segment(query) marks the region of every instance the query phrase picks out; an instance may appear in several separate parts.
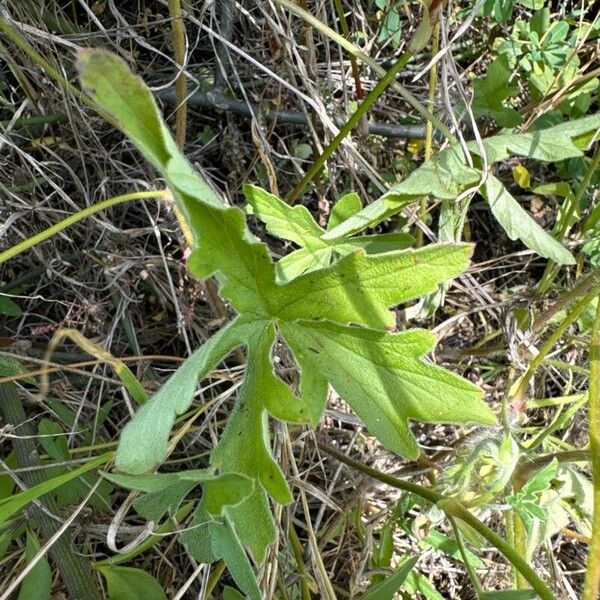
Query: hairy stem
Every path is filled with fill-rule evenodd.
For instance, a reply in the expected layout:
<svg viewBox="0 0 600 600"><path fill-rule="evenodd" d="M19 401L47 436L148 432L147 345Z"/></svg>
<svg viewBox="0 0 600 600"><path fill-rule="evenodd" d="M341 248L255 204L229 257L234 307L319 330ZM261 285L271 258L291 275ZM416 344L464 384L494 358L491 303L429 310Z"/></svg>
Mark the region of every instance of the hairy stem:
<svg viewBox="0 0 600 600"><path fill-rule="evenodd" d="M600 589L600 299L596 313L590 348L590 376L588 398L588 423L589 439L592 462L592 469L594 492L594 505L592 527L591 544L589 548L586 576L584 585L583 600L597 600Z"/></svg>
<svg viewBox="0 0 600 600"><path fill-rule="evenodd" d="M318 446L323 451L349 466L394 488L410 492L436 505L449 516L459 518L474 529L501 552L532 587L543 600L555 600L551 591L537 575L533 569L523 557L517 553L511 545L478 519L455 498L446 498L438 491L408 481L402 480L369 467L349 457L333 448L329 445L319 441Z"/></svg>
<svg viewBox="0 0 600 600"><path fill-rule="evenodd" d="M184 147L186 132L187 111L186 94L186 79L183 70L183 65L185 61L185 33L181 10L181 5L179 0L169 0L168 4L170 16L172 21L171 24L173 39L174 58L180 69L175 82L176 88L176 132L175 137L177 145L181 150Z"/></svg>

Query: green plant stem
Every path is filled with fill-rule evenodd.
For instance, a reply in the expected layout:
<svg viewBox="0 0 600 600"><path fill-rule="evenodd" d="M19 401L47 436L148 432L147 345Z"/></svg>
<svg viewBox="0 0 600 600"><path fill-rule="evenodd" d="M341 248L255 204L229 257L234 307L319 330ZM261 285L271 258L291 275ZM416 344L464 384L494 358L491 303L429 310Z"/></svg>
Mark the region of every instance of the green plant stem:
<svg viewBox="0 0 600 600"><path fill-rule="evenodd" d="M600 145L599 145L586 173L576 194L571 203L568 214L564 215L562 225L557 234L558 239L561 240L567 232L569 222L576 208L581 205L582 198L587 190L595 173L600 166ZM535 292L537 296L544 296L554 281L559 271L554 262L550 261L546 264L545 270Z"/></svg>
<svg viewBox="0 0 600 600"><path fill-rule="evenodd" d="M412 56L411 52L407 50L385 74L377 84L367 95L364 100L341 128L339 132L324 150L314 161L304 176L291 192L287 195L286 199L288 203L293 204L298 198L310 181L316 176L333 153L366 113L373 104L389 86L400 71Z"/></svg>
<svg viewBox="0 0 600 600"><path fill-rule="evenodd" d="M480 597L484 590L473 566L471 565L466 546L463 539L462 535L455 518L449 516L449 520L452 527L455 538L467 572L478 597Z"/></svg>
<svg viewBox="0 0 600 600"><path fill-rule="evenodd" d="M582 600L597 600L600 589L600 300L596 312L590 347L590 376L588 398L588 427L591 456L593 485L594 489L594 507L593 511L591 543L588 552L587 567Z"/></svg>
<svg viewBox="0 0 600 600"><path fill-rule="evenodd" d="M164 198L168 196L170 192L166 191L160 191L138 192L116 196L87 207L55 224L41 232L23 241L0 253L0 264L38 244L74 224L98 212L118 204L129 201L156 198Z"/></svg>
<svg viewBox="0 0 600 600"><path fill-rule="evenodd" d="M515 529L514 516L515 514L513 510L508 510L504 512L504 518L506 533L507 542L511 547L515 547ZM517 571L514 569L512 569L513 579L513 585L516 586L517 580Z"/></svg>
<svg viewBox="0 0 600 600"><path fill-rule="evenodd" d="M356 46L301 7L292 0L274 0L276 4L284 7L297 16L301 18L323 34L346 50L381 76L385 75L385 69L378 64L375 60L363 52ZM457 142L456 138L445 124L433 114L430 113L427 106L420 102L417 98L401 85L397 83L392 86L404 99L407 103L411 106L422 116L429 121L452 143Z"/></svg>
<svg viewBox="0 0 600 600"><path fill-rule="evenodd" d="M438 63L436 62L429 71L428 89L428 105L429 113L433 114L434 108L438 69ZM430 119L426 124L425 149L425 161L429 161L433 154L433 125ZM432 41L432 48L431 52L432 56L436 55L439 49L440 29L439 21L434 26ZM420 201L419 215L419 219L423 219L427 211L427 197L423 196ZM422 246L424 237L422 228L417 228L415 239L415 246L418 247Z"/></svg>
<svg viewBox="0 0 600 600"><path fill-rule="evenodd" d="M355 82L356 98L360 101L363 97L363 93L356 56L350 53L350 60L353 77ZM343 6L341 0L334 0L334 5L339 19L342 32L346 39L350 40L350 32Z"/></svg>
<svg viewBox="0 0 600 600"><path fill-rule="evenodd" d="M302 600L311 600L310 586L308 585L306 569L303 557L303 549L294 526L292 522L289 523L289 533L288 535L296 562L298 573L300 577L300 584Z"/></svg>
<svg viewBox="0 0 600 600"><path fill-rule="evenodd" d="M65 532L50 546L49 553L69 593L69 597L84 600L100 600L99 588L94 580L89 560L80 553L74 551L69 534ZM38 465L38 453L35 441L36 432L32 421L27 419L14 382L0 384L0 413L5 423L10 424L15 427L15 435L13 439L13 447L19 467L30 467ZM54 536L62 524L47 513L58 514L58 508L51 494L47 494L30 503L26 511L30 518L35 519L40 533L45 542ZM47 480L43 469L22 472L23 481L30 487L41 484Z"/></svg>
<svg viewBox="0 0 600 600"><path fill-rule="evenodd" d="M537 575L528 563L511 545L478 519L457 500L452 498L446 498L438 491L408 481L402 480L367 466L349 457L333 448L327 444L319 441L318 445L320 449L338 460L357 470L394 488L410 492L436 505L449 516L458 518L470 526L501 552L543 600L555 600L551 591Z"/></svg>
<svg viewBox="0 0 600 600"><path fill-rule="evenodd" d="M512 396L511 402L515 406L520 405L524 405L525 396L528 385L535 372L550 352L569 326L577 319L588 306L598 293L600 283L596 282L591 291L578 301L550 336L540 349L538 354L533 358L526 371L521 377Z"/></svg>
<svg viewBox="0 0 600 600"><path fill-rule="evenodd" d="M513 546L518 555L524 557L524 558L528 556L528 552L527 533L525 525L519 514L513 509L510 510L513 516L513 525L514 531ZM527 589L527 580L520 571L515 570L515 586L517 590L522 590ZM520 488L516 486L513 486L513 493L517 494Z"/></svg>

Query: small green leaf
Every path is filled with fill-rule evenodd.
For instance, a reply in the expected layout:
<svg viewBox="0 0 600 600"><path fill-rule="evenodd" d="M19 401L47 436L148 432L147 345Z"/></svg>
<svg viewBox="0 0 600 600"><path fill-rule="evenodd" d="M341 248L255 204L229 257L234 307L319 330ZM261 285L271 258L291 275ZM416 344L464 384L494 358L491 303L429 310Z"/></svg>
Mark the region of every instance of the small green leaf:
<svg viewBox="0 0 600 600"><path fill-rule="evenodd" d="M512 72L506 55L500 55L489 66L485 76L474 81L473 86L474 93L473 102L473 109L476 117L490 115L501 127L514 127L522 122L522 118L514 108L507 107L504 103L508 99L518 94L518 85L509 83Z"/></svg>
<svg viewBox="0 0 600 600"><path fill-rule="evenodd" d="M19 593L18 600L49 600L51 596L52 582L52 574L50 566L46 558L42 557L25 577L21 585ZM25 556L29 564L40 550L40 544L33 531L27 528L27 536Z"/></svg>
<svg viewBox="0 0 600 600"><path fill-rule="evenodd" d="M575 259L571 253L533 220L533 219L520 205L497 178L489 174L486 181L484 193L493 214L504 229L511 240L520 239L525 245L544 257L551 259L560 264L575 264Z"/></svg>
<svg viewBox="0 0 600 600"><path fill-rule="evenodd" d="M0 294L0 314L8 316L21 316L22 312L19 306L12 300L8 296Z"/></svg>
<svg viewBox="0 0 600 600"><path fill-rule="evenodd" d="M138 568L117 566L98 566L97 568L105 579L108 591L108 600L138 600L143 598L145 600L166 600L166 595L159 583L152 575Z"/></svg>
<svg viewBox="0 0 600 600"><path fill-rule="evenodd" d="M419 593L423 595L428 600L444 600L444 597L437 591L428 578L423 575L416 570L413 570L407 577L402 589L408 593L410 597L415 597Z"/></svg>
<svg viewBox="0 0 600 600"><path fill-rule="evenodd" d="M514 4L514 0L495 0L494 7L494 14L495 18L498 23L505 23L509 20L512 15Z"/></svg>
<svg viewBox="0 0 600 600"><path fill-rule="evenodd" d="M362 596L361 600L393 600L396 593L402 585L418 561L418 557L412 558L404 558L400 563L395 572L386 579L371 588Z"/></svg>
<svg viewBox="0 0 600 600"><path fill-rule="evenodd" d="M341 197L334 205L330 214L327 226L327 230L330 230L360 211L362 207L362 203L358 193L352 192Z"/></svg>
<svg viewBox="0 0 600 600"><path fill-rule="evenodd" d="M463 562L463 557L456 540L433 528L422 541L421 543L439 550L461 562ZM485 568L485 565L477 556L467 549L466 552L471 566L477 569Z"/></svg>
<svg viewBox="0 0 600 600"><path fill-rule="evenodd" d="M228 586L224 586L223 591L223 600L244 600L244 596L239 592L233 588Z"/></svg>

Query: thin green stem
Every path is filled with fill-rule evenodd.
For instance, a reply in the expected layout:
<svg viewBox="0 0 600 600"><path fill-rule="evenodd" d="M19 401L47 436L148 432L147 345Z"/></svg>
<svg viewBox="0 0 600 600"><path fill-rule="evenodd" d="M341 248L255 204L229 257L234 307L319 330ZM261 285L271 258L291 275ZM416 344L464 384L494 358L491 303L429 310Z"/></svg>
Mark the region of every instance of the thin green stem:
<svg viewBox="0 0 600 600"><path fill-rule="evenodd" d="M470 526L501 552L543 600L555 600L551 591L539 577L525 559L517 553L511 545L478 519L457 500L453 498L446 498L438 491L408 481L402 480L367 466L351 458L322 442L318 442L319 448L345 464L394 488L410 492L436 505L449 516L458 518Z"/></svg>
<svg viewBox="0 0 600 600"><path fill-rule="evenodd" d="M302 8L291 0L273 0L278 4L304 20L324 35L339 45L372 69L381 76L385 75L385 69L378 64L375 60L363 52L356 46L337 32L330 28L310 13ZM433 114L429 112L428 108L399 83L393 84L393 89L399 93L409 105L413 107L419 114L429 121L452 143L457 141L455 137L444 123Z"/></svg>
<svg viewBox="0 0 600 600"><path fill-rule="evenodd" d="M504 518L506 533L507 541L513 548L515 545L515 529L514 516L515 514L513 510L508 510L504 512ZM512 569L513 585L516 586L516 582L517 578L515 569Z"/></svg>
<svg viewBox="0 0 600 600"><path fill-rule="evenodd" d="M586 575L582 600L597 600L600 589L600 298L599 300L592 335L590 347L590 375L588 399L588 426L592 468L592 474L594 490L594 505L592 527L591 543L589 548Z"/></svg>
<svg viewBox="0 0 600 600"><path fill-rule="evenodd" d="M324 150L314 161L304 176L286 198L288 203L293 204L303 191L310 181L316 176L333 153L379 97L389 86L400 71L406 64L413 54L409 51L405 51L402 55L368 94L348 120L341 128L339 132Z"/></svg>
<svg viewBox="0 0 600 600"><path fill-rule="evenodd" d="M428 87L428 108L430 115L433 115L434 109L438 71L438 63L434 63L431 67L429 74ZM425 150L425 161L429 161L433 154L433 123L428 119L426 127ZM432 39L432 56L436 55L439 49L440 29L439 21L434 27ZM427 197L423 196L420 201L419 214L421 220L427 212ZM415 246L419 247L423 245L423 229L417 228L415 239Z"/></svg>
<svg viewBox="0 0 600 600"><path fill-rule="evenodd" d="M478 597L480 597L484 590L473 566L471 565L468 553L462 535L455 518L449 516L449 520L464 564L470 579Z"/></svg>
<svg viewBox="0 0 600 600"><path fill-rule="evenodd" d="M55 224L41 232L23 241L0 253L0 264L38 244L74 224L98 212L115 205L129 201L156 198L165 198L170 194L167 190L160 191L138 192L116 196L87 207Z"/></svg>
<svg viewBox="0 0 600 600"><path fill-rule="evenodd" d="M56 81L67 89L69 92L89 106L91 106L91 100L74 86L40 54L35 49L28 41L19 34L17 30L13 27L2 17L0 17L0 31L33 62Z"/></svg>
<svg viewBox="0 0 600 600"><path fill-rule="evenodd" d="M521 377L516 385L516 389L512 395L512 402L513 406L519 406L523 405L527 388L535 372L550 352L569 326L579 317L598 293L598 289L600 285L597 281L592 290L577 302L558 326L541 347L538 354L533 358L526 371Z"/></svg>
<svg viewBox="0 0 600 600"><path fill-rule="evenodd" d="M346 39L350 40L350 31L341 0L334 0L334 5L339 19L342 32ZM356 97L360 101L363 97L363 93L358 66L356 58L353 54L350 54L351 69L355 83Z"/></svg>

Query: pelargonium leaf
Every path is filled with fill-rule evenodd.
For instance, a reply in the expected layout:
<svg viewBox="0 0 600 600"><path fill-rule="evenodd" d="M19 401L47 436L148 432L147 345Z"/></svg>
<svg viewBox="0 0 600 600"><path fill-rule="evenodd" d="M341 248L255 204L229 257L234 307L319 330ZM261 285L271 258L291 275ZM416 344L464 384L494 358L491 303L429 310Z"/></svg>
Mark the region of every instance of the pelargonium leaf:
<svg viewBox="0 0 600 600"><path fill-rule="evenodd" d="M211 468L218 470L219 479L207 479L191 528L180 539L200 562L224 558L238 586L251 598L261 597L245 548L260 562L276 535L268 497L283 504L293 499L282 471L272 455L268 423L269 415L284 420L316 423L323 408L330 381L388 446L413 457L418 449L408 429L407 419L490 422L491 417L474 386L450 373L421 361L419 357L432 348L434 338L424 333L390 334L380 330L352 327L351 323L381 328L395 325L388 309L428 291L467 268L471 249L468 245L431 246L414 252L398 250L374 254L354 250L356 244L377 245L377 240L361 240L329 231L314 240L314 249L332 248L330 255L322 254L319 274L307 273L285 283L278 282L268 248L250 233L241 210L227 206L182 156L161 118L150 91L119 58L104 51L86 51L79 58L82 83L93 99L121 128L165 178L195 239L188 266L196 277L217 276L221 294L239 315L188 358L124 429L116 456L117 467L126 473L143 474L157 467L166 456L168 439L175 417L189 409L198 382L236 347L245 346L248 356L245 376L234 409L211 457ZM298 243L307 239L307 232L322 233L307 211L289 208L266 192L251 188L250 195L261 202L262 215L273 233L290 236ZM289 385L273 371L272 356L279 330L293 349L301 371L299 385ZM167 493L150 498L141 509L154 517L178 502L189 489L184 477ZM438 188L456 186L457 157L450 153L435 167ZM370 398L360 390L369 383L357 381L358 374L383 376L386 386L383 395L372 389ZM237 477L248 478L254 483L240 494L224 492L222 484ZM349 216L359 207L352 195L336 206L334 220ZM359 369L345 380L332 353L333 349ZM464 402L444 404L434 395L451 391ZM314 346L311 336L318 338L323 361L306 354ZM398 398L389 396L391 385L397 386ZM477 177L465 167L465 178ZM340 261L328 266L328 262L346 254ZM218 498L242 499L237 504ZM367 409L369 401L375 403L371 415Z"/></svg>
<svg viewBox="0 0 600 600"><path fill-rule="evenodd" d="M281 325L283 335L301 365L307 364L328 379L336 391L344 398L377 438L389 449L409 458L415 459L419 453L417 444L408 427L408 419L429 422L465 422L474 421L485 424L495 424L496 420L491 410L481 401L482 393L478 387L444 369L419 359L434 348L435 334L421 330L392 333L356 327L346 327L330 322L295 321Z"/></svg>
<svg viewBox="0 0 600 600"><path fill-rule="evenodd" d="M469 244L434 245L413 251L400 251L371 255L358 251L346 256L329 268L300 276L286 285L276 289L273 302L274 312L281 320L310 319L326 319L344 324L351 323L383 328L395 327L395 319L389 308L434 290L438 284L463 272L468 265L472 249Z"/></svg>

